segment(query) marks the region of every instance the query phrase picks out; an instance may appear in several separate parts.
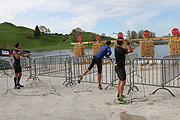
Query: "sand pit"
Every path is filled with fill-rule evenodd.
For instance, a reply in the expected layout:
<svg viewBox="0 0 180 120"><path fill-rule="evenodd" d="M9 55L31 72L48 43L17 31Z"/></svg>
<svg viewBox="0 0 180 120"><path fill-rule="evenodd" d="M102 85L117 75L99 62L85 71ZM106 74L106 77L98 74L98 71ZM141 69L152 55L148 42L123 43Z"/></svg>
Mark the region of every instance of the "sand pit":
<svg viewBox="0 0 180 120"><path fill-rule="evenodd" d="M1 120L59 120L178 120L180 117L180 88L169 88L177 97L172 97L168 92L164 90L160 90L154 95L150 94L158 87L143 86L145 87L145 95L148 99L147 101L144 95L144 90L142 85L137 85L140 91L132 91L130 96L128 94L126 100L131 100L131 94L134 102L127 105L117 104L113 102L117 100L116 96L117 94L117 88L109 86L107 90L99 90L96 83L82 83L79 85L70 86L66 87L62 84L66 79L55 77L50 77L52 84L56 89L56 90L61 96L57 95L56 93L52 94L51 93L53 89L50 84L49 77L43 77L39 76L42 82L30 80L26 82L27 76L23 75L21 83L26 86L19 90L13 89L13 78L4 76L3 78L0 78L0 82L1 86L0 91L0 112ZM8 79L9 90L4 98L2 95L6 92L7 88L7 81ZM129 88L127 85L125 88L125 92L126 94ZM104 89L107 85L103 84ZM81 91L75 93L73 91ZM87 90L88 86L90 88ZM13 92L17 94L13 94Z"/></svg>

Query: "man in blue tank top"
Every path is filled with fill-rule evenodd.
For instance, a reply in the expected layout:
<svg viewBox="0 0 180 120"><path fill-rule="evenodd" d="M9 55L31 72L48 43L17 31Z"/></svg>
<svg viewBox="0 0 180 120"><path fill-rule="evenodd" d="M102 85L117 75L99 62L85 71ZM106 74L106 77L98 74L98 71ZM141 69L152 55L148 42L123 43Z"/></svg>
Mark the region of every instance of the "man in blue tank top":
<svg viewBox="0 0 180 120"><path fill-rule="evenodd" d="M112 53L110 49L111 43L111 41L106 41L106 45L102 46L100 50L99 50L97 54L95 54L89 67L85 70L83 74L79 76L78 81L79 84L85 74L87 74L89 70L90 71L96 63L98 70L98 80L99 86L97 87L101 90L103 89L101 84L101 80L102 66L102 60L105 55L108 59L109 57Z"/></svg>
<svg viewBox="0 0 180 120"><path fill-rule="evenodd" d="M25 57L32 55L30 53L27 55L22 54L22 51L19 49L21 49L21 45L18 43L15 44L16 49L13 51L14 63L15 74L14 81L15 86L14 89L20 89L20 87L25 87L22 85L20 85L20 81L22 74L22 69L20 63L20 56Z"/></svg>

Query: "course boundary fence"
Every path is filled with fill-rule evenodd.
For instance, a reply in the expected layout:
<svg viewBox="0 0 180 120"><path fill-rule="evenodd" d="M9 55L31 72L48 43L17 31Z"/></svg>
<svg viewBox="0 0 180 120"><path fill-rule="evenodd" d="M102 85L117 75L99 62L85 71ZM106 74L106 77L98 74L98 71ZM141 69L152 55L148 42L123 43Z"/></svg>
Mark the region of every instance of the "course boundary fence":
<svg viewBox="0 0 180 120"><path fill-rule="evenodd" d="M179 83L180 71L179 65L180 63L180 59L165 58L163 59L144 58L143 58L135 58L132 63L132 73L133 71L132 79L133 77L132 83L132 87L136 86L135 85L135 84L139 84L155 86L160 87L154 91L153 94L159 90L159 89L163 89L169 91L169 93L173 96L175 96L170 90L165 87L167 87L180 88L180 81Z"/></svg>
<svg viewBox="0 0 180 120"><path fill-rule="evenodd" d="M180 54L173 55L169 56L165 56L165 57L161 59L145 58L138 58L138 56L135 52L135 54L131 54L126 56L126 64L125 66L127 78L127 86L129 86L128 94L135 87L138 91L138 89L135 85L137 84L155 86L159 87L152 94L156 93L159 89L163 89L169 91L172 96L176 96L166 87L180 88L180 80L179 82L180 74L180 57L179 59ZM54 77L65 78L65 81L60 81L66 86L71 85L75 85L78 78L84 71L84 70L88 68L93 58L93 55L82 56L78 57L71 57L67 55L62 56L48 56L44 57L44 56L39 57L21 58L21 62L23 74L29 75L27 81L30 79L37 80L41 81L38 76L49 76ZM114 64L115 62L115 58L104 58L103 61L104 64L102 68L102 84L105 85L105 90L110 86L117 87L118 78L115 72L115 68ZM13 70L13 57L2 57L3 63L0 67L2 72L5 73L1 77L5 75L9 75L10 76L14 75ZM94 83L98 83L98 75L96 64L92 70L87 73L83 78L82 82ZM9 61L10 69L6 69L5 61Z"/></svg>

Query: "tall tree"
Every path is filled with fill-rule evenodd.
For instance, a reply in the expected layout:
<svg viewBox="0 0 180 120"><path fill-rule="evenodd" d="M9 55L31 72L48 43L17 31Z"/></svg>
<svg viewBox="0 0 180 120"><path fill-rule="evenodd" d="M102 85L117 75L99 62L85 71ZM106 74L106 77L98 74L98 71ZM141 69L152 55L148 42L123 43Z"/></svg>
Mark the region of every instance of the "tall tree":
<svg viewBox="0 0 180 120"><path fill-rule="evenodd" d="M102 33L101 36L103 38L107 37L106 36L105 33Z"/></svg>
<svg viewBox="0 0 180 120"><path fill-rule="evenodd" d="M136 39L137 38L137 34L136 31L131 31L131 39Z"/></svg>
<svg viewBox="0 0 180 120"><path fill-rule="evenodd" d="M40 36L40 31L38 25L36 25L34 33L34 37L37 38Z"/></svg>
<svg viewBox="0 0 180 120"><path fill-rule="evenodd" d="M154 32L150 32L150 34L149 38L155 38L156 37L156 33Z"/></svg>
<svg viewBox="0 0 180 120"><path fill-rule="evenodd" d="M81 28L77 27L78 28L73 29L71 33L69 34L72 36L73 42L77 42L77 38L79 35L83 37L82 38L84 37L82 36L84 33L84 32Z"/></svg>
<svg viewBox="0 0 180 120"><path fill-rule="evenodd" d="M141 30L139 31L138 32L138 37L139 39L144 37L143 32L145 31Z"/></svg>
<svg viewBox="0 0 180 120"><path fill-rule="evenodd" d="M51 32L49 28L48 27L47 31L49 34Z"/></svg>
<svg viewBox="0 0 180 120"><path fill-rule="evenodd" d="M47 28L44 26L40 25L39 27L40 31L44 34L45 33L47 33Z"/></svg>
<svg viewBox="0 0 180 120"><path fill-rule="evenodd" d="M168 33L168 37L171 37L171 35L172 34Z"/></svg>
<svg viewBox="0 0 180 120"><path fill-rule="evenodd" d="M131 38L131 34L129 29L126 34L127 38L130 39Z"/></svg>

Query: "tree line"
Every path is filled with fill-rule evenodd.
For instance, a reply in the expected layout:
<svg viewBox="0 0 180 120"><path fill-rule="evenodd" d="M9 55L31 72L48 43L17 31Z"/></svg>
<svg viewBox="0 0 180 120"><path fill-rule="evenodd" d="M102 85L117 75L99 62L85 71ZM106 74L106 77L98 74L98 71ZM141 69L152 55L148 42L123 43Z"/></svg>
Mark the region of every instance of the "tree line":
<svg viewBox="0 0 180 120"><path fill-rule="evenodd" d="M134 31L132 31L128 30L126 34L126 37L129 39L138 39L145 38L143 34L144 30L139 30L138 32ZM149 38L156 38L156 33L151 31L150 30L150 34Z"/></svg>
<svg viewBox="0 0 180 120"><path fill-rule="evenodd" d="M127 37L129 39L138 39L145 38L143 34L144 30L139 30L138 32L134 31L132 31L128 30L125 37ZM85 31L84 32L81 28L77 27L78 28L73 29L71 33L69 34L72 36L73 42L77 42L77 38L80 34L83 38L83 35ZM156 38L156 33L151 31L150 30L150 34L149 38ZM91 33L91 41L95 41L95 33ZM101 37L105 37L105 33L102 33Z"/></svg>
<svg viewBox="0 0 180 120"><path fill-rule="evenodd" d="M138 32L134 31L132 31L128 30L125 36L126 37L128 38L126 39L140 39L145 38L143 34L144 30L139 30ZM85 31L78 27L74 29L72 29L72 32L68 35L70 35L73 41L73 42L77 42L77 38L79 35L83 37L83 35L85 32ZM44 34L45 33L50 33L50 29L45 27L46 26L42 26L42 25L38 27L38 26L35 27L34 36L36 38L38 38L39 37L41 32ZM95 41L95 35L97 34L93 33L90 33L90 41ZM152 31L150 31L150 35L149 38L156 38L156 33ZM170 33L167 35L161 36L164 37L170 37L172 36ZM102 33L101 37L106 37L105 33ZM180 34L177 36L180 37ZM29 36L28 32L27 35L28 36Z"/></svg>

